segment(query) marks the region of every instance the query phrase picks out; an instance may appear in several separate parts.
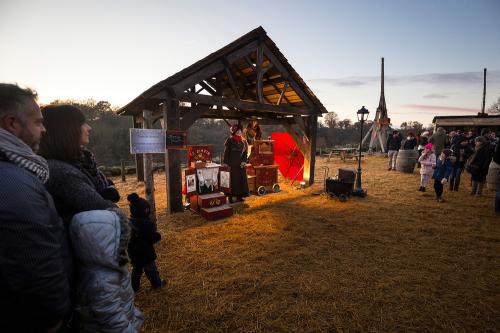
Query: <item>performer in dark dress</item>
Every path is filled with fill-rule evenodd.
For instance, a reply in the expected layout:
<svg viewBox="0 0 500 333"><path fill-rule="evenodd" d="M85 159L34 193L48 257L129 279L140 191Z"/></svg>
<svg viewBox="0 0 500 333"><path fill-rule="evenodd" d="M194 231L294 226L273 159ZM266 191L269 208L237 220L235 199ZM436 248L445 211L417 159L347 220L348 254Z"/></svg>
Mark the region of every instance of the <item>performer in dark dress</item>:
<svg viewBox="0 0 500 333"><path fill-rule="evenodd" d="M242 130L241 125L237 124L231 126L230 129L231 136L226 140L225 145L223 163L230 167L230 172L231 192L225 194L229 197L229 202L232 203L234 195L237 199L237 201L243 201L243 197L247 197L249 192L246 172L245 167L247 163L247 144L242 138Z"/></svg>

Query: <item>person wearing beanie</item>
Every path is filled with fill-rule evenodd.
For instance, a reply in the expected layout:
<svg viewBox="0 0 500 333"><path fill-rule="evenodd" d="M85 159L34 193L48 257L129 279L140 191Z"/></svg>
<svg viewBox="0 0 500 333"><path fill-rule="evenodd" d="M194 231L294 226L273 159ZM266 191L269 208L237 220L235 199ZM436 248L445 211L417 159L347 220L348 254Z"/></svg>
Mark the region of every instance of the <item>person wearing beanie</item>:
<svg viewBox="0 0 500 333"><path fill-rule="evenodd" d="M132 231L128 249L129 254L133 268L131 278L132 288L136 293L140 287L140 281L143 271L153 287L154 288L162 288L167 282L161 279L155 261L157 256L153 245L161 239L161 235L157 231L156 227L152 222L150 218L150 206L148 202L135 193L131 193L127 198L129 205L131 215L130 220Z"/></svg>
<svg viewBox="0 0 500 333"><path fill-rule="evenodd" d="M484 136L479 136L475 138L475 147L474 152L470 158L467 161L465 165L466 170L471 174L472 188L471 195L477 196L481 196L489 166L492 158L489 142Z"/></svg>
<svg viewBox="0 0 500 333"><path fill-rule="evenodd" d="M450 149L443 149L436 163L436 166L432 177L434 180L434 187L437 201L441 203L444 201L443 196L443 185L447 182L452 170L452 162L450 159L451 153L452 153Z"/></svg>
<svg viewBox="0 0 500 333"><path fill-rule="evenodd" d="M243 197L247 197L249 192L247 176L245 167L248 161L247 154L247 143L242 138L242 127L238 124L230 126L230 132L231 136L226 140L224 145L225 147L223 157L223 163L230 167L230 180L231 192L225 194L229 197L229 202L233 203L233 197L236 197L238 201L243 201Z"/></svg>
<svg viewBox="0 0 500 333"><path fill-rule="evenodd" d="M424 148L424 150L418 161L421 165L420 171L421 177L421 181L419 191L425 192L428 182L432 175L436 166L436 158L432 151L432 144L428 143Z"/></svg>
<svg viewBox="0 0 500 333"><path fill-rule="evenodd" d="M451 148L452 152L452 156L456 159L453 163L452 172L450 176L449 191L458 191L459 189L461 175L464 168L465 164L468 159L473 153L472 149L469 146L468 139L462 135L458 135L459 139L457 139Z"/></svg>

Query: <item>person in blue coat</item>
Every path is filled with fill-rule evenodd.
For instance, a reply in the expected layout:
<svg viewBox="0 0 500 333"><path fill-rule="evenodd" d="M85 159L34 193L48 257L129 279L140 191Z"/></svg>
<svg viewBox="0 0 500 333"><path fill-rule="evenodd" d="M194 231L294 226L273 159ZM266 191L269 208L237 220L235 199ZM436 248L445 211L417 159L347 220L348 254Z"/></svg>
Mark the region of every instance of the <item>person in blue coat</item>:
<svg viewBox="0 0 500 333"><path fill-rule="evenodd" d="M135 192L127 196L131 214L130 221L132 229L131 237L128 248L128 251L131 261L133 267L131 280L134 291L138 291L140 287L140 280L143 272L145 273L153 288L161 288L167 283L161 279L155 261L157 257L154 246L162 237L157 231L156 227L149 217L150 213L150 205L146 200L140 197Z"/></svg>
<svg viewBox="0 0 500 333"><path fill-rule="evenodd" d="M438 202L444 202L443 195L443 185L447 183L450 175L452 171L453 164L450 158L451 154L452 153L450 149L443 149L436 163L436 167L433 174L434 183L434 187L436 196Z"/></svg>

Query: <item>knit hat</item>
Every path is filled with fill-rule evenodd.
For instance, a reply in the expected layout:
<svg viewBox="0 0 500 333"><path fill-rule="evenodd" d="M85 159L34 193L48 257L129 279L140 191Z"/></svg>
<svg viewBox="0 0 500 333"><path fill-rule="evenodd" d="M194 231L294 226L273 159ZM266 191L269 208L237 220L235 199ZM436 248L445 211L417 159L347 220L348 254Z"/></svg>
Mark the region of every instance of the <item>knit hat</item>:
<svg viewBox="0 0 500 333"><path fill-rule="evenodd" d="M149 216L150 210L150 206L148 202L137 194L135 193L131 193L133 194L128 195L127 200L128 200L130 204L129 205L131 216L131 217L138 218L146 218Z"/></svg>
<svg viewBox="0 0 500 333"><path fill-rule="evenodd" d="M428 150L432 150L432 143L429 143L425 145L424 148Z"/></svg>
<svg viewBox="0 0 500 333"><path fill-rule="evenodd" d="M442 152L445 156L447 158L451 156L452 152L450 149L443 149Z"/></svg>
<svg viewBox="0 0 500 333"><path fill-rule="evenodd" d="M479 142L483 144L487 142L487 139L483 136L479 136L475 138L475 142Z"/></svg>
<svg viewBox="0 0 500 333"><path fill-rule="evenodd" d="M233 135L235 135L238 130L242 130L242 128L239 124L235 124L230 127L230 133Z"/></svg>

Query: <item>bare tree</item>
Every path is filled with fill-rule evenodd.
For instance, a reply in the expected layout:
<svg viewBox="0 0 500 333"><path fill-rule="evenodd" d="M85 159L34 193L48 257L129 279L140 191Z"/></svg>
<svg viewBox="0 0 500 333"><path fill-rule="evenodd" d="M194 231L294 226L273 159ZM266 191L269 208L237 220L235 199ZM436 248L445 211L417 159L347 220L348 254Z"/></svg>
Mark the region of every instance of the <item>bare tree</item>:
<svg viewBox="0 0 500 333"><path fill-rule="evenodd" d="M497 101L491 105L488 109L488 112L491 113L500 113L500 97L498 97Z"/></svg>
<svg viewBox="0 0 500 333"><path fill-rule="evenodd" d="M324 119L323 120L325 124L328 128L334 128L336 127L339 120L338 115L334 112L332 111L323 116Z"/></svg>

